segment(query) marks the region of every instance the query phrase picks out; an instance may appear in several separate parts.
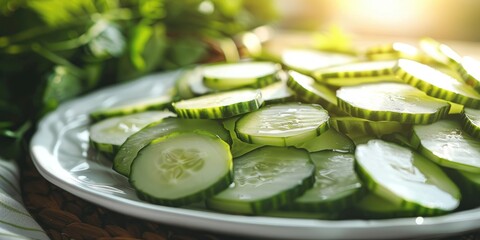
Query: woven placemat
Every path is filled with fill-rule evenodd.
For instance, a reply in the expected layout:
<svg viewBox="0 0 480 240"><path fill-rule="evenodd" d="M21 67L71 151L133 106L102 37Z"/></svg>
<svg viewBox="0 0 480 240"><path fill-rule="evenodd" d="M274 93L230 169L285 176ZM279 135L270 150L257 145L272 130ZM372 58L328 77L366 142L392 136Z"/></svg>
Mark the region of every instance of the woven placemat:
<svg viewBox="0 0 480 240"><path fill-rule="evenodd" d="M96 239L103 240L115 239L116 240L132 240L137 239L156 240L240 240L245 238L192 230L143 220L121 214L99 206L84 200L52 184L43 178L34 167L31 159L27 159L26 163L23 168L21 182L23 199L26 207L32 215L45 230L49 237L54 240L65 240L69 239L82 240ZM480 240L480 231L475 231L470 233L446 237L447 238L435 238L435 240Z"/></svg>

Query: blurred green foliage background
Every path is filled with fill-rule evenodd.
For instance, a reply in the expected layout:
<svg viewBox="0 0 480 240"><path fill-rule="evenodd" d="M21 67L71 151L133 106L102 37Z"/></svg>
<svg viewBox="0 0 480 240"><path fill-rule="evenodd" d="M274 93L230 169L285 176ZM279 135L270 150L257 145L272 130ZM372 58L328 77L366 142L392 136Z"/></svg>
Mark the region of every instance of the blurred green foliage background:
<svg viewBox="0 0 480 240"><path fill-rule="evenodd" d="M277 19L277 12L272 1L238 0L54 0L0 0L0 157L16 159L22 152L22 143L26 144L38 120L48 112L56 108L61 102L100 87L132 79L151 72L182 67L207 60L212 55L211 48L212 43Z"/></svg>

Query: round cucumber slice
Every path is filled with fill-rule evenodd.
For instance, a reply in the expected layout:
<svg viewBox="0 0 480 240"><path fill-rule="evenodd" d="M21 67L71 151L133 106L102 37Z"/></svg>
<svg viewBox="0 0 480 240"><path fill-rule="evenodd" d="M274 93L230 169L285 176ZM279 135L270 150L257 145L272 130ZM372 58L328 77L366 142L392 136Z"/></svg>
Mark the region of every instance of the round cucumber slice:
<svg viewBox="0 0 480 240"><path fill-rule="evenodd" d="M467 84L473 87L478 91L480 90L480 61L479 61L472 57L467 56L463 58L461 63L460 74Z"/></svg>
<svg viewBox="0 0 480 240"><path fill-rule="evenodd" d="M427 65L415 61L404 59L400 59L394 71L397 77L404 80L407 83L423 91L431 96L461 104L467 107L477 108L480 107L480 93L476 92L472 87L454 78Z"/></svg>
<svg viewBox="0 0 480 240"><path fill-rule="evenodd" d="M152 123L126 139L126 140L120 147L113 161L113 169L124 176L128 176L130 173L132 161L137 155L139 151L153 140L177 131L194 131L198 130L202 131L206 131L221 138L226 142L230 143L231 139L228 131L223 128L222 124L215 120L197 119L166 118L159 122Z"/></svg>
<svg viewBox="0 0 480 240"><path fill-rule="evenodd" d="M179 101L172 104L174 109L179 117L188 118L222 119L231 117L257 110L263 104L263 100L260 90L254 90L246 89L244 90L238 90L216 93Z"/></svg>
<svg viewBox="0 0 480 240"><path fill-rule="evenodd" d="M356 85L364 83L378 82L387 80L392 81L399 81L394 78L393 69L397 62L393 60L386 60L384 61L358 62L325 68L315 70L312 74L316 81L330 85L337 86L347 86Z"/></svg>
<svg viewBox="0 0 480 240"><path fill-rule="evenodd" d="M442 166L471 172L480 173L480 150L480 141L463 132L459 122L451 120L442 120L429 125L418 125L413 127L413 131L412 142L419 142L419 150L421 154L433 161Z"/></svg>
<svg viewBox="0 0 480 240"><path fill-rule="evenodd" d="M452 68L455 70L459 69L461 65L461 58L463 58L450 47L431 38L422 38L419 44L421 49L429 56L438 63L443 64Z"/></svg>
<svg viewBox="0 0 480 240"><path fill-rule="evenodd" d="M231 151L233 158L236 158L244 154L252 151L265 145L261 144L252 144L239 140L235 132L235 124L239 117L232 117L234 118L227 119L223 121L223 124L224 128L228 130L230 134L232 141L231 147Z"/></svg>
<svg viewBox="0 0 480 240"><path fill-rule="evenodd" d="M294 91L299 98L303 101L307 103L313 103L322 105L326 110L331 111L338 111L337 106L337 98L335 94L335 91L329 88L325 85L318 83L311 77L294 71L289 71L289 78L287 81L287 86Z"/></svg>
<svg viewBox="0 0 480 240"><path fill-rule="evenodd" d="M311 212L320 211L334 212L341 211L350 206L363 196L362 185L354 169L354 155L350 153L342 153L331 151L320 151L322 152L311 153L310 156L314 164L316 169L314 186L299 197L287 208L291 209Z"/></svg>
<svg viewBox="0 0 480 240"><path fill-rule="evenodd" d="M396 60L400 58L410 59L415 60L422 60L422 55L418 48L409 44L401 42L392 42L394 43L381 44L372 46L367 49L365 53L366 57L371 60Z"/></svg>
<svg viewBox="0 0 480 240"><path fill-rule="evenodd" d="M262 144L276 146L291 146L308 140L320 135L329 128L328 121L329 117L328 112L319 105L304 104L296 103L290 103L288 104L278 104L266 106L257 111L249 113L241 117L236 123L235 130L239 139L245 142L258 144Z"/></svg>
<svg viewBox="0 0 480 240"><path fill-rule="evenodd" d="M287 102L295 100L295 95L293 91L288 88L285 82L276 82L260 89L262 96L263 99L266 104L279 103Z"/></svg>
<svg viewBox="0 0 480 240"><path fill-rule="evenodd" d="M463 128L465 132L478 139L480 139L480 110L468 108L464 108L464 110L462 120Z"/></svg>
<svg viewBox="0 0 480 240"><path fill-rule="evenodd" d="M401 123L407 123L424 124L433 122L446 116L449 111L450 106L447 102L430 97L423 92L413 87L403 83L373 83L367 84L340 88L337 93L339 108L352 116L377 121L397 121Z"/></svg>
<svg viewBox="0 0 480 240"><path fill-rule="evenodd" d="M212 89L219 90L228 90L247 87L259 88L270 84L279 80L278 73L281 69L279 64L271 62L238 62L236 63L227 63L208 65L203 67L203 81L206 86Z"/></svg>
<svg viewBox="0 0 480 240"><path fill-rule="evenodd" d="M180 206L199 201L211 196L227 188L232 183L232 158L229 149L229 145L219 138L213 135L203 132L193 131L195 132L176 132L155 140L141 150L135 158L132 164L129 180L140 198L153 203L171 206Z"/></svg>
<svg viewBox="0 0 480 240"><path fill-rule="evenodd" d="M329 52L324 52L311 49L287 49L282 52L281 59L282 63L288 68L308 75L312 73L314 70L331 66L345 64L353 62L358 61L358 58L354 56L345 54Z"/></svg>
<svg viewBox="0 0 480 240"><path fill-rule="evenodd" d="M152 110L162 110L169 107L173 99L173 96L165 95L166 96L155 97L157 98L142 99L131 102L118 105L107 108L97 110L91 113L90 112L90 117L93 121L97 121L112 117L128 115Z"/></svg>
<svg viewBox="0 0 480 240"><path fill-rule="evenodd" d="M300 149L292 148L273 147L267 146L255 150L244 155L234 160L234 184L229 188L206 201L206 206L211 209L238 214L258 214L272 210L291 202L300 195L313 184L314 166L311 162L308 152Z"/></svg>
<svg viewBox="0 0 480 240"><path fill-rule="evenodd" d="M370 191L406 209L413 210L416 214L425 215L434 215L441 214L455 210L459 206L461 195L459 189L437 165L413 151L407 148L380 140L374 139L365 144L358 145L356 149L355 155L357 167L357 172Z"/></svg>
<svg viewBox="0 0 480 240"><path fill-rule="evenodd" d="M108 154L115 154L119 148L125 141L130 136L149 124L153 122L159 121L165 118L175 116L174 113L167 111L148 111L124 116L110 118L97 122L90 127L90 142L95 149Z"/></svg>

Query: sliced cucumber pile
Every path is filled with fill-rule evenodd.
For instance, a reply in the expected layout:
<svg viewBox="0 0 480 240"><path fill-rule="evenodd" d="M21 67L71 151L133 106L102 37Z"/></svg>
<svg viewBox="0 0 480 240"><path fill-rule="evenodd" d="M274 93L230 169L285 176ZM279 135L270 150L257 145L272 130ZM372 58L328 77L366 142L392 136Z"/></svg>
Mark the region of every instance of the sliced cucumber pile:
<svg viewBox="0 0 480 240"><path fill-rule="evenodd" d="M112 158L112 168L129 180L141 200L163 205L179 207L190 204L205 206L205 210L236 214L294 218L339 219L371 219L438 215L479 207L480 174L480 96L475 65L479 65L475 59L460 56L447 46L430 39L423 39L418 47L400 43L391 43L373 46L359 55L350 55L312 50L289 50L274 61L245 60L237 62L198 65L185 70L175 84L175 98L168 92L162 101L133 103L96 110L91 113L90 139L93 147ZM148 109L171 109L154 115Z"/></svg>

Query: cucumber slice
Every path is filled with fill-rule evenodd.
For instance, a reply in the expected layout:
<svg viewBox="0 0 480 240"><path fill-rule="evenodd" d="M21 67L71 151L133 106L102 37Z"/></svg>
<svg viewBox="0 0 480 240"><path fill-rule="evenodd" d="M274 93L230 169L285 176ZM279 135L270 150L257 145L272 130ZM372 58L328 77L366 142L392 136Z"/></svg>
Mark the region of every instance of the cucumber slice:
<svg viewBox="0 0 480 240"><path fill-rule="evenodd" d="M218 136L225 141L229 143L231 142L229 132L223 128L222 124L215 120L191 119L167 118L159 122L153 123L144 128L131 136L121 145L113 161L113 169L124 176L128 176L130 173L131 163L139 151L153 140L179 130L188 131L202 130Z"/></svg>
<svg viewBox="0 0 480 240"><path fill-rule="evenodd" d="M354 134L369 135L377 137L392 133L409 131L411 128L411 124L404 124L394 121L372 121L361 118L351 117L332 117L330 120L330 126L335 129L339 132L346 134Z"/></svg>
<svg viewBox="0 0 480 240"><path fill-rule="evenodd" d="M195 68L188 68L182 72L181 76L176 80L175 85L176 95L177 93L176 99L188 99L192 98L196 96L192 91L190 87L190 82L193 77L194 80L197 76L198 78L198 73Z"/></svg>
<svg viewBox="0 0 480 240"><path fill-rule="evenodd" d="M187 83L191 93L196 96L199 96L207 94L214 93L216 90L209 88L203 84L203 70L201 66L198 67L194 68L190 74L187 80Z"/></svg>
<svg viewBox="0 0 480 240"><path fill-rule="evenodd" d="M458 70L461 66L461 58L463 58L450 47L431 38L422 38L419 44L421 49L434 60L439 63L450 67L454 69L454 70Z"/></svg>
<svg viewBox="0 0 480 240"><path fill-rule="evenodd" d="M335 94L335 91L322 84L316 83L312 77L293 71L289 71L289 77L287 81L287 86L294 91L299 98L303 101L307 103L314 103L322 105L326 110L331 111L338 111L337 106L337 98Z"/></svg>
<svg viewBox="0 0 480 240"><path fill-rule="evenodd" d="M300 195L313 184L314 170L314 165L311 163L309 153L303 150L294 148L273 147L267 146L255 150L244 155L234 160L234 185L211 198L206 201L206 206L211 209L226 212L238 214L258 214L272 210L289 203L294 199Z"/></svg>
<svg viewBox="0 0 480 240"><path fill-rule="evenodd" d="M286 68L294 70L304 74L310 75L316 69L328 67L336 65L340 65L354 62L359 60L354 56L345 54L329 52L324 52L311 49L287 49L282 52L281 59L282 63L286 66Z"/></svg>
<svg viewBox="0 0 480 240"><path fill-rule="evenodd" d="M461 63L460 74L464 80L467 84L473 87L478 91L480 90L480 61L479 61L474 58L467 56L463 58Z"/></svg>
<svg viewBox="0 0 480 240"><path fill-rule="evenodd" d="M288 88L285 82L276 82L260 89L262 96L263 99L266 104L279 103L289 102L295 100L296 97L294 92Z"/></svg>
<svg viewBox="0 0 480 240"><path fill-rule="evenodd" d="M232 157L229 150L229 145L218 137L205 132L193 131L195 132L176 132L155 140L141 150L135 158L132 164L129 180L140 198L153 203L171 206L180 206L200 201L217 193L227 188L231 183L233 178L232 173Z"/></svg>
<svg viewBox="0 0 480 240"><path fill-rule="evenodd" d="M396 61L390 60L386 60L383 61L358 62L336 66L325 68L315 70L312 74L316 81L330 85L337 86L345 86L356 85L364 83L376 82L388 80L389 81L399 81L394 78L393 69L396 65Z"/></svg>
<svg viewBox="0 0 480 240"><path fill-rule="evenodd" d="M410 59L415 60L422 60L422 53L416 47L406 43L400 42L392 42L394 43L381 44L372 46L367 49L365 53L366 57L370 60L396 60L400 58Z"/></svg>
<svg viewBox="0 0 480 240"><path fill-rule="evenodd" d="M404 123L427 124L438 120L444 117L449 111L450 105L446 102L430 97L423 92L411 86L401 83L374 83L355 86L343 87L337 90L338 104L340 109L355 117L378 121L396 121Z"/></svg>
<svg viewBox="0 0 480 240"><path fill-rule="evenodd" d="M278 104L266 106L257 111L249 113L241 117L236 123L235 130L239 139L245 142L259 144L278 146L292 146L308 140L320 135L329 128L328 121L329 117L328 112L319 105L293 103L287 104Z"/></svg>
<svg viewBox="0 0 480 240"><path fill-rule="evenodd" d="M175 116L174 113L167 111L149 111L145 112L129 115L109 118L96 123L91 126L89 131L90 133L90 144L96 149L109 155L115 154L128 137L137 132L150 123L159 121L165 118Z"/></svg>
<svg viewBox="0 0 480 240"><path fill-rule="evenodd" d="M404 207L372 193L369 193L364 197L355 205L355 209L358 211L357 214L360 218L375 219L395 218L404 217L414 217L418 215L410 209L405 209Z"/></svg>
<svg viewBox="0 0 480 240"><path fill-rule="evenodd" d="M310 152L316 152L320 151L329 150L340 152L353 152L355 148L355 145L350 138L349 138L342 133L340 133L333 128L329 128L328 130L319 136L301 143L295 145L295 147L304 149Z"/></svg>
<svg viewBox="0 0 480 240"><path fill-rule="evenodd" d="M477 92L470 86L458 80L427 65L407 59L400 59L394 71L397 77L404 80L407 83L418 88L431 96L461 104L467 107L477 108L480 107L480 94Z"/></svg>
<svg viewBox="0 0 480 240"><path fill-rule="evenodd" d="M174 109L179 117L188 118L223 119L250 112L258 109L263 103L263 99L259 90L252 90L246 89L244 90L238 90L216 93L179 101L172 104Z"/></svg>
<svg viewBox="0 0 480 240"><path fill-rule="evenodd" d="M279 80L278 73L281 69L280 65L272 62L238 62L236 63L227 63L208 65L203 67L203 81L206 86L212 89L219 90L228 90L246 87L261 88Z"/></svg>
<svg viewBox="0 0 480 240"><path fill-rule="evenodd" d="M411 142L415 143L419 143L419 150L422 155L442 166L471 172L480 173L480 159L477 157L480 156L480 142L464 132L462 130L461 124L452 120L442 120L429 125L418 125L413 127L413 134Z"/></svg>
<svg viewBox="0 0 480 240"><path fill-rule="evenodd" d="M480 206L480 201L478 197L478 193L480 192L480 175L477 173L468 172L454 169L446 169L446 172L451 178L459 187L461 191L462 195L462 205L463 209L468 209Z"/></svg>
<svg viewBox="0 0 480 240"><path fill-rule="evenodd" d="M464 111L462 118L463 130L472 136L478 139L480 139L480 110L468 108L465 108Z"/></svg>
<svg viewBox="0 0 480 240"><path fill-rule="evenodd" d="M91 113L90 114L90 118L94 121L99 121L107 118L119 116L129 115L142 112L153 110L162 110L171 106L171 103L173 99L173 96L165 95L166 96L155 97L157 98L143 99L137 100L132 102L126 103L111 107L97 110Z"/></svg>
<svg viewBox="0 0 480 240"><path fill-rule="evenodd" d="M416 214L427 215L434 215L446 213L454 210L459 206L461 195L457 187L439 167L427 159L413 151L395 144L376 139L370 141L366 144L358 145L355 153L357 172L370 191L406 209L413 210Z"/></svg>
<svg viewBox="0 0 480 240"><path fill-rule="evenodd" d="M252 144L244 142L237 138L237 136L235 132L235 124L239 117L234 117L223 121L223 125L225 129L227 129L230 133L230 134L232 141L231 147L231 151L233 158L236 158L244 154L254 150L265 145L261 144Z"/></svg>
<svg viewBox="0 0 480 240"><path fill-rule="evenodd" d="M352 205L355 202L363 195L362 184L356 174L354 168L354 155L349 153L342 153L331 151L320 151L322 152L311 153L310 156L314 164L316 169L314 186L299 197L288 207L290 209L311 212L321 211L336 212L341 211Z"/></svg>

